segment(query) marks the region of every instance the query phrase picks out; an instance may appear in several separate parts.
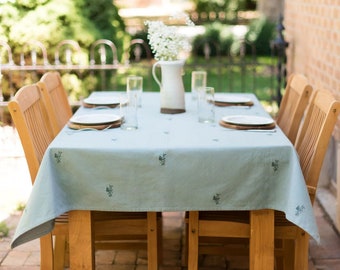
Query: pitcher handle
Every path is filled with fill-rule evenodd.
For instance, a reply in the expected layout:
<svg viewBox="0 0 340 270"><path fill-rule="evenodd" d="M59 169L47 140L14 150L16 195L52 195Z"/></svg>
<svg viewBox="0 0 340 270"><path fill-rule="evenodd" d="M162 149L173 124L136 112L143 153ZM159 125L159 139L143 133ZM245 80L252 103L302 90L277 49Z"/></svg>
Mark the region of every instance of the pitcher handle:
<svg viewBox="0 0 340 270"><path fill-rule="evenodd" d="M162 87L161 83L156 74L156 67L161 64L158 62L157 62L153 64L152 70L152 74L154 79L159 86L161 89Z"/></svg>

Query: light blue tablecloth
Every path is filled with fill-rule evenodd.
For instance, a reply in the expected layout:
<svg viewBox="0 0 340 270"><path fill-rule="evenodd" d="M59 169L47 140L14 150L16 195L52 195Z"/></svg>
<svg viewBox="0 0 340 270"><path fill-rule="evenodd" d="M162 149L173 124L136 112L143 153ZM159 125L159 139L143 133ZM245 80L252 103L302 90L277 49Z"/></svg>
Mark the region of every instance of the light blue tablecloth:
<svg viewBox="0 0 340 270"><path fill-rule="evenodd" d="M135 131L125 131L118 128L102 131L87 131L75 132L65 127L48 148L45 155L26 208L19 223L12 243L13 247L38 237L50 231L53 227L53 219L63 213L72 210L135 211L176 211L199 210L239 210L272 209L284 211L288 219L305 230L319 242L319 236L311 204L300 168L297 155L293 146L278 127L272 132L242 131L224 128L217 123L222 116L237 114L268 116L253 94L242 94L252 98L255 104L251 107L216 107L216 122L212 124L198 123L196 102L192 101L190 95L186 94L186 113L172 115L160 113L159 100L159 93L143 93L143 104L138 113L139 121L139 129ZM76 113L108 113L119 114L119 108L104 110L82 108ZM95 95L106 95L111 93L101 92Z"/></svg>

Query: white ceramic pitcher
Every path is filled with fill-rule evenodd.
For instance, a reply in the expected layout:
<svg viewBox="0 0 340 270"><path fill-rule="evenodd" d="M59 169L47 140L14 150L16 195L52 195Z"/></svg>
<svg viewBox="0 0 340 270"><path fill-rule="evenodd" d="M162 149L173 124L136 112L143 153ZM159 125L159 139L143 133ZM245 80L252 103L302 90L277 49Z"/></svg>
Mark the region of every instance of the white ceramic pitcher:
<svg viewBox="0 0 340 270"><path fill-rule="evenodd" d="M173 61L159 61L154 64L152 70L152 74L155 80L160 87L161 105L161 113L165 113L172 114L181 113L185 112L185 100L183 80L182 81L183 72L184 60L177 60ZM156 72L156 68L158 65L161 69L161 82L158 78Z"/></svg>

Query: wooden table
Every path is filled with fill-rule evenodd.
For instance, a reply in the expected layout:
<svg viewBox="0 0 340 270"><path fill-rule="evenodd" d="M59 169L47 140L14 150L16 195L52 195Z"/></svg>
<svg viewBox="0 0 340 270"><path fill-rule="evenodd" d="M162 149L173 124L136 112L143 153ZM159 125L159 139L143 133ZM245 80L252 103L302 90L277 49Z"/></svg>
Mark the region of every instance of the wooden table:
<svg viewBox="0 0 340 270"><path fill-rule="evenodd" d="M186 95L186 113L172 115L159 113L159 93L143 93L143 104L138 113L139 121L139 129L132 131L125 131L118 128L102 131L72 131L66 126L47 149L29 201L17 228L12 248L42 235L42 224L53 223L53 218L65 212L69 212L70 254L71 269L93 269L95 264L92 239L91 218L91 210L106 211L145 211L149 212L182 211L251 210L250 264L252 269L273 269L274 261L274 210L284 211L288 219L299 226L317 239L318 233L312 208L301 171L295 149L279 128L269 131L241 131L222 127L217 123L224 115L253 115L269 117L253 94L241 94L254 102L254 106L238 106L216 107L216 122L212 124L203 124L198 122L195 101L191 100L190 94ZM119 114L119 109L100 110L81 108L76 114L110 113ZM302 206L303 218L296 216L296 208ZM47 218L41 220L41 225L35 223L36 215ZM53 196L43 196L45 190L53 190ZM113 95L118 94L113 92L95 93L95 95Z"/></svg>

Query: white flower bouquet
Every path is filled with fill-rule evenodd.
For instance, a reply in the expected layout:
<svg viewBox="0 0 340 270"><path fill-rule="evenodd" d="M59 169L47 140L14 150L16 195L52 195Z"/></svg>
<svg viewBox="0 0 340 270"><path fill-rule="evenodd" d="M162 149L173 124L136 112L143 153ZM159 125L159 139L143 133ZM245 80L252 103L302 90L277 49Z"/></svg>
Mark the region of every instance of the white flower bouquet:
<svg viewBox="0 0 340 270"><path fill-rule="evenodd" d="M148 27L148 35L149 43L154 54L155 60L171 61L178 60L182 52L189 52L191 49L191 45L188 38L179 32L179 27L174 25L167 25L160 21L146 21L145 23ZM181 14L181 16L184 16L186 25L193 26L194 24L186 14ZM171 17L175 19L180 17L179 15Z"/></svg>

